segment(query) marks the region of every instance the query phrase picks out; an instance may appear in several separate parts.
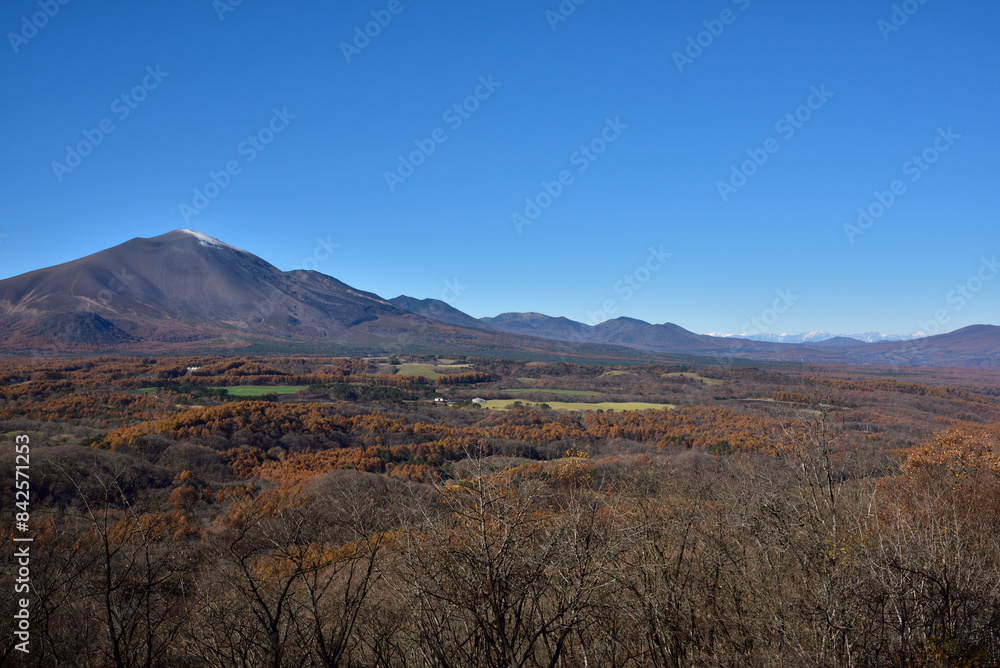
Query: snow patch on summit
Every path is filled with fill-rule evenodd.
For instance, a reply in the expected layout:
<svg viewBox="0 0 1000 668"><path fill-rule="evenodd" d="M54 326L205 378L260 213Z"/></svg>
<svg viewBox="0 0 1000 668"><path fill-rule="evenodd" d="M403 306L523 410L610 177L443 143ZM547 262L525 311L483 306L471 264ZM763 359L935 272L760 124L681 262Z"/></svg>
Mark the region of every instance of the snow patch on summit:
<svg viewBox="0 0 1000 668"><path fill-rule="evenodd" d="M192 236L198 239L199 243L204 246L218 248L228 248L234 250L240 250L240 249L224 243L215 238L190 229L185 228L178 231Z"/></svg>

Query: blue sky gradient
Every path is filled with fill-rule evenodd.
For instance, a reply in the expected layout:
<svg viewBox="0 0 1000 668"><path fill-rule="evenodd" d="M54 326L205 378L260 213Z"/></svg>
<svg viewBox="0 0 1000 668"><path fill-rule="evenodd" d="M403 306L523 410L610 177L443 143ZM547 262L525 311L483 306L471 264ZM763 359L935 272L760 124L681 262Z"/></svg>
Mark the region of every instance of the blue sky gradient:
<svg viewBox="0 0 1000 668"><path fill-rule="evenodd" d="M990 1L764 3L758 0L655 3L599 0L523 3L381 0L353 3L161 2L14 0L0 8L0 73L4 94L0 278L70 260L128 240L190 227L252 252L283 269L312 268L379 295L441 298L476 317L508 311L536 311L586 321L624 315L705 332L743 333L766 313L765 331L914 332L931 323L942 332L976 323L998 324L1000 280L994 280L1000 206L997 117L1000 95L1000 4ZM81 145L89 154L76 161L67 151ZM777 319L767 312L782 299Z"/></svg>

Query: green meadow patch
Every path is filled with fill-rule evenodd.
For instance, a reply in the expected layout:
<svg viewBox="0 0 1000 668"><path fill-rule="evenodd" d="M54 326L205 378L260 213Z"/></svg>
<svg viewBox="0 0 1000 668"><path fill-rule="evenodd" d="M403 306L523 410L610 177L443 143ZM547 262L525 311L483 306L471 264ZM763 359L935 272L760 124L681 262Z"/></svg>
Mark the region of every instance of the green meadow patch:
<svg viewBox="0 0 1000 668"><path fill-rule="evenodd" d="M395 367L397 374L405 376L421 376L433 380L435 380L442 375L441 370L456 369L466 369L471 368L472 364L456 364L458 363L446 364L416 363L401 363Z"/></svg>
<svg viewBox="0 0 1000 668"><path fill-rule="evenodd" d="M435 381L441 374L436 371L437 365L433 364L417 363L403 363L396 366L397 375L410 376L421 376Z"/></svg>
<svg viewBox="0 0 1000 668"><path fill-rule="evenodd" d="M293 394L298 391L306 389L307 386L256 386L248 385L246 386L235 386L216 388L211 389L224 389L228 392L230 396L243 397L258 397L270 393L278 395L286 395Z"/></svg>

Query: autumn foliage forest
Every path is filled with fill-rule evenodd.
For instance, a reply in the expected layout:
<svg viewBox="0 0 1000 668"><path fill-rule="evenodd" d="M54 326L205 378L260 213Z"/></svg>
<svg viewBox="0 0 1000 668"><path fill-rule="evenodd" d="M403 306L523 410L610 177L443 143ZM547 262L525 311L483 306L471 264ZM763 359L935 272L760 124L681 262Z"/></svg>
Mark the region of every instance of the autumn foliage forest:
<svg viewBox="0 0 1000 668"><path fill-rule="evenodd" d="M31 654L15 650L13 584L19 569L11 548L1 554L0 665L160 667L467 666L999 666L1000 644L1000 373L973 370L711 365L592 366L487 359L263 357L202 356L0 361L0 528L14 545L15 437L30 436ZM661 410L627 410L629 401L668 405ZM518 401L488 409L474 399ZM579 403L579 410L555 410L549 402ZM259 388L258 396L236 396L243 386Z"/></svg>

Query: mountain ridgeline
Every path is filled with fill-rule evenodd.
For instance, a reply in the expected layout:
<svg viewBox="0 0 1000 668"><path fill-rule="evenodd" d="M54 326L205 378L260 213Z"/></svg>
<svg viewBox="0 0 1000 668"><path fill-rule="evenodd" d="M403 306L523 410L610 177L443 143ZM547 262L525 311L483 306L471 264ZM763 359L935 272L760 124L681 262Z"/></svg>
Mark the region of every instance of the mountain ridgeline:
<svg viewBox="0 0 1000 668"><path fill-rule="evenodd" d="M13 356L206 350L245 350L250 346L305 351L488 353L627 358L679 355L799 362L914 366L925 365L1000 368L1000 326L977 325L946 334L909 341L884 340L871 343L842 337L795 343L700 335L672 323L656 324L623 317L591 325L537 313L506 313L478 320L442 301L401 296L387 300L312 270L282 271L253 254L192 230L176 230L153 238L138 238L82 258L0 281L0 353Z"/></svg>

